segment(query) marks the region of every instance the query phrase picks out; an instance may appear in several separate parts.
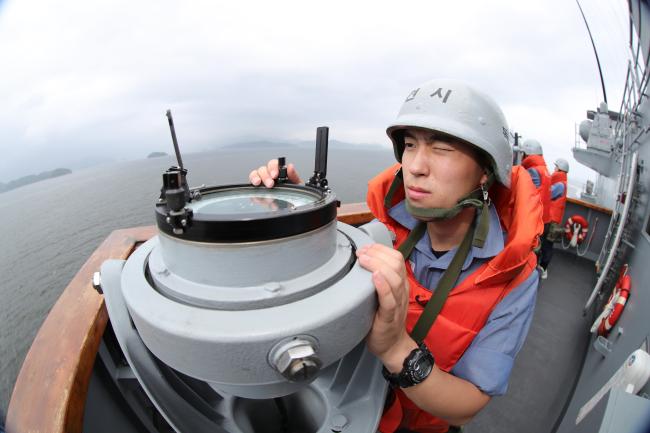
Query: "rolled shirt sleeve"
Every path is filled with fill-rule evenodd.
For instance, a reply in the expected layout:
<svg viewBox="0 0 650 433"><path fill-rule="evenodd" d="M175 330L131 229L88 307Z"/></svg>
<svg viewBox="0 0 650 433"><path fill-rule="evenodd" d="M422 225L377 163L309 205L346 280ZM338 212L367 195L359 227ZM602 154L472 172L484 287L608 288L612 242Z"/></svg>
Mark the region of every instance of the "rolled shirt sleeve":
<svg viewBox="0 0 650 433"><path fill-rule="evenodd" d="M541 178L539 172L534 168L528 168L527 170L536 188L539 188L541 185Z"/></svg>
<svg viewBox="0 0 650 433"><path fill-rule="evenodd" d="M561 182L557 182L559 183L554 183L551 187L551 200L556 200L564 195L565 185Z"/></svg>
<svg viewBox="0 0 650 433"><path fill-rule="evenodd" d="M491 396L496 396L505 394L516 355L522 347L528 332L533 316L538 284L538 274L535 269L528 278L515 288L495 307L482 330L478 334L452 370L452 374L472 383L485 393Z"/></svg>

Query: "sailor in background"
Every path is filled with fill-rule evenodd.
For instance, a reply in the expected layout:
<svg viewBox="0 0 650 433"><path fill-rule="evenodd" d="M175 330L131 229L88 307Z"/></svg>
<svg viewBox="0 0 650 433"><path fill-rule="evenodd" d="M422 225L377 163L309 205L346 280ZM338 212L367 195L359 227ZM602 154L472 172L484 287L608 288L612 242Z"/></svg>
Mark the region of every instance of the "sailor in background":
<svg viewBox="0 0 650 433"><path fill-rule="evenodd" d="M523 158L521 164L528 172L538 192L543 208L543 218L544 228L543 239L546 238L550 225L551 180L543 154L543 150L539 141L532 139L527 139L522 146Z"/></svg>
<svg viewBox="0 0 650 433"><path fill-rule="evenodd" d="M486 95L460 82L434 79L409 93L394 123L387 128L398 163L390 167L369 182L367 202L375 217L386 225L395 235L394 249L378 244L358 249L357 254L360 264L371 272L380 304L367 339L368 348L384 363L384 375L391 385L379 428L382 433L405 432L427 433L456 431L456 426L468 423L496 395L505 394L515 357L522 346L532 319L538 283L536 249L543 229L541 204L531 179L522 167L511 167L512 157L507 123L499 107ZM249 173L251 183L271 187L278 175L277 159ZM300 178L291 166L288 177L294 181Z"/></svg>
<svg viewBox="0 0 650 433"><path fill-rule="evenodd" d="M553 255L553 244L561 239L561 237L564 233L562 222L566 204L567 190L567 174L569 170L569 163L564 159L560 158L555 161L555 170L551 176L550 226L542 242L542 246L539 266L541 269L541 278L546 280L548 267Z"/></svg>

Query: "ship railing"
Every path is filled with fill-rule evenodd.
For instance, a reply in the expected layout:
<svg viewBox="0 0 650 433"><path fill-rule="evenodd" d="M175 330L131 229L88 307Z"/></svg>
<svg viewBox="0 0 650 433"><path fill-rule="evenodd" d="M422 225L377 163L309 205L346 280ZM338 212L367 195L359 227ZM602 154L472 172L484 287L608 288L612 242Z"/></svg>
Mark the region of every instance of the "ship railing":
<svg viewBox="0 0 650 433"><path fill-rule="evenodd" d="M623 233L625 226L625 222L629 213L632 200L631 194L624 199L623 209L618 215L615 213L610 221L610 229L607 236L610 238L612 234L611 228L613 224L617 226L613 234L612 241L607 249L609 239L607 239L602 251L608 250L608 254L605 255L604 262L602 262L600 257L597 263L603 263L599 277L584 307L583 312L586 312L591 306L599 293L612 274L618 272L613 267L615 256L623 238ZM634 152L631 159L631 170L626 187L627 191L631 193L634 187L636 181L637 167L637 160L638 154ZM618 224L613 222L618 218ZM617 200L617 208L620 201L621 200Z"/></svg>
<svg viewBox="0 0 650 433"><path fill-rule="evenodd" d="M643 45L638 34L634 30L633 22L630 22L630 30L628 55L629 55L627 72L623 95L619 111L622 115L615 127L615 137L624 137L624 131L631 122L635 122L636 113L640 105L648 95L645 91L648 86L650 78L650 53L647 47L643 47ZM641 22L638 25L640 31ZM635 143L636 139L631 142Z"/></svg>
<svg viewBox="0 0 650 433"><path fill-rule="evenodd" d="M639 124L638 109L648 95L647 90L650 79L650 69L647 64L650 57L647 52L641 53L642 45L637 34L631 28L630 33L629 58L625 85L619 111L620 115L614 128L615 148L614 158L619 162L621 168L616 187L617 195L613 212L604 242L596 264L599 274L597 282L584 308L585 312L591 307L596 298L607 284L613 280L618 271L617 255L620 263L624 254L620 249L625 242L623 235L630 210L634 200L634 194L636 185L638 157L636 150L640 143L640 138L650 131ZM646 61L639 61L643 59L642 53L646 56Z"/></svg>

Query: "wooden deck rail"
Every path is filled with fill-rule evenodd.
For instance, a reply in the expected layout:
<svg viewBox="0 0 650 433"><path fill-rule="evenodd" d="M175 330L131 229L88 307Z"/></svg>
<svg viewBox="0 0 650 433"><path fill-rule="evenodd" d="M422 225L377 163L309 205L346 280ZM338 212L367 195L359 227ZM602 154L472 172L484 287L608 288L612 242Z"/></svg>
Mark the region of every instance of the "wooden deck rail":
<svg viewBox="0 0 650 433"><path fill-rule="evenodd" d="M94 291L91 282L93 273L99 270L102 263L109 259L126 259L133 251L137 243L146 241L157 233L157 229L152 226L113 231L85 263L66 288L48 315L32 343L15 384L8 410L5 429L7 433L81 433L83 426L83 418L88 387L97 351L108 320L103 296ZM373 217L364 203L341 205L338 211L338 219L353 226L370 221Z"/></svg>
<svg viewBox="0 0 650 433"><path fill-rule="evenodd" d="M137 242L145 241L156 234L155 226L113 231L85 263L66 288L48 315L35 338L25 359L15 385L9 407L5 426L7 433L22 432L44 432L77 433L82 431L83 416L87 390L95 358L108 318L103 297L94 290L91 283L93 275L106 259L126 259L132 252Z"/></svg>

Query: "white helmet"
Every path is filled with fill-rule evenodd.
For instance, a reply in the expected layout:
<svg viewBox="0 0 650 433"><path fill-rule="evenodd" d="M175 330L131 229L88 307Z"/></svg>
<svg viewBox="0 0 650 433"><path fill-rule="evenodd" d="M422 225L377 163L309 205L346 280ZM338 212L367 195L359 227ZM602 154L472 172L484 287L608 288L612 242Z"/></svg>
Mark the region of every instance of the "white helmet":
<svg viewBox="0 0 650 433"><path fill-rule="evenodd" d="M543 155L543 152L541 144L537 140L533 139L527 139L529 140L525 140L522 146L522 151L528 155Z"/></svg>
<svg viewBox="0 0 650 433"><path fill-rule="evenodd" d="M568 161L562 158L558 158L555 162L555 165L558 169L567 173L569 172L569 165Z"/></svg>
<svg viewBox="0 0 650 433"><path fill-rule="evenodd" d="M400 163L404 147L403 137L395 132L411 127L425 128L452 136L477 147L489 155L496 180L509 188L512 159L512 150L509 143L509 131L505 117L496 103L488 96L459 81L438 79L427 82L410 92L402 106L395 121L386 130L392 141L396 158Z"/></svg>

